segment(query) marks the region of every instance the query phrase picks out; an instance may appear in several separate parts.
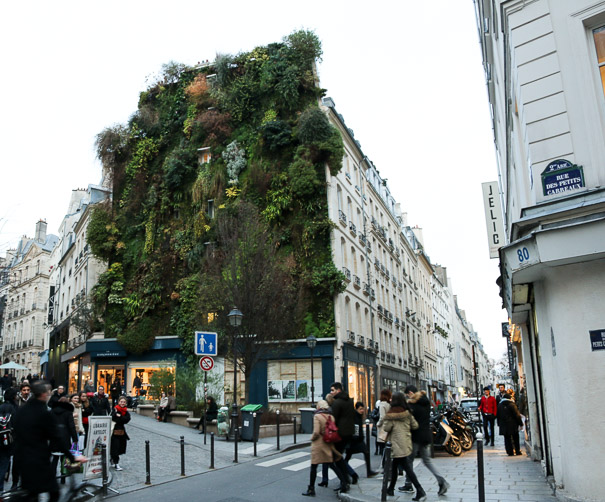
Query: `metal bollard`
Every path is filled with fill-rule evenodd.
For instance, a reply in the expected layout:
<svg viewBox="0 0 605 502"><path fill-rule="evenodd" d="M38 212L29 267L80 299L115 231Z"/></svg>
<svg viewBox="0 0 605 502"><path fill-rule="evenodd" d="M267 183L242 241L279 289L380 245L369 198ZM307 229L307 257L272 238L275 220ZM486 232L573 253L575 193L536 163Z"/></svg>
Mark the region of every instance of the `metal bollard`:
<svg viewBox="0 0 605 502"><path fill-rule="evenodd" d="M253 454L255 458L257 455L257 448L256 419L257 417L256 412L253 412Z"/></svg>
<svg viewBox="0 0 605 502"><path fill-rule="evenodd" d="M484 437L482 433L478 433L476 437L477 443L477 451L478 473L478 498L479 502L485 502L484 470L483 447L483 441Z"/></svg>
<svg viewBox="0 0 605 502"><path fill-rule="evenodd" d="M366 428L366 446L369 453L370 451L371 440L370 425L370 420L368 419L367 418L365 422Z"/></svg>
<svg viewBox="0 0 605 502"><path fill-rule="evenodd" d="M146 485L150 485L151 484L150 471L150 441L146 439L145 444L146 466L146 479L145 483Z"/></svg>
<svg viewBox="0 0 605 502"><path fill-rule="evenodd" d="M185 444L184 435L180 437L181 458L181 476L185 476Z"/></svg>
<svg viewBox="0 0 605 502"><path fill-rule="evenodd" d="M276 423L277 443L277 450L280 450L280 423L279 419L280 415L280 410L277 410L276 413L276 417L277 423Z"/></svg>
<svg viewBox="0 0 605 502"><path fill-rule="evenodd" d="M370 422L367 418L365 423L366 427L366 446L364 456L365 461L366 465L366 474L369 479L372 475L371 463L370 450Z"/></svg>
<svg viewBox="0 0 605 502"><path fill-rule="evenodd" d="M392 446L390 442L387 442L385 446L384 453L384 469L382 486L381 495L381 502L387 502L387 496L388 484L390 483L391 477L392 462L391 453Z"/></svg>
<svg viewBox="0 0 605 502"><path fill-rule="evenodd" d="M297 442L297 435L296 437L297 431L297 421L296 417L293 417L293 443L296 444Z"/></svg>
<svg viewBox="0 0 605 502"><path fill-rule="evenodd" d="M238 464L238 452L239 432L239 428L236 426L234 429L234 458L233 462Z"/></svg>
<svg viewBox="0 0 605 502"><path fill-rule="evenodd" d="M206 445L207 443L207 424L203 424L204 426L204 440L203 444ZM205 422L205 416L199 419L202 420L202 418Z"/></svg>
<svg viewBox="0 0 605 502"><path fill-rule="evenodd" d="M102 495L107 497L108 489L108 480L107 457L107 444L102 444L101 452L102 468Z"/></svg>
<svg viewBox="0 0 605 502"><path fill-rule="evenodd" d="M210 457L211 458L210 469L214 469L214 455L215 451L214 444L214 432L211 432L210 435L211 442Z"/></svg>

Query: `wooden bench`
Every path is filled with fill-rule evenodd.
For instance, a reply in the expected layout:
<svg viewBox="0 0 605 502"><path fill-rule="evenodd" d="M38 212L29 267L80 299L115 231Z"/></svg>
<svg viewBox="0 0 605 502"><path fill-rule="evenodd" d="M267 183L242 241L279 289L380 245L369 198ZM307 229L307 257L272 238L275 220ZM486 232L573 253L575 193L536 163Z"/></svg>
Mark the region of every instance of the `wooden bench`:
<svg viewBox="0 0 605 502"><path fill-rule="evenodd" d="M206 429L208 434L212 432L216 435L218 435L218 429L217 420L215 419L210 423L206 424ZM191 417L187 419L187 425L190 427L195 427L199 424L200 418L197 418Z"/></svg>

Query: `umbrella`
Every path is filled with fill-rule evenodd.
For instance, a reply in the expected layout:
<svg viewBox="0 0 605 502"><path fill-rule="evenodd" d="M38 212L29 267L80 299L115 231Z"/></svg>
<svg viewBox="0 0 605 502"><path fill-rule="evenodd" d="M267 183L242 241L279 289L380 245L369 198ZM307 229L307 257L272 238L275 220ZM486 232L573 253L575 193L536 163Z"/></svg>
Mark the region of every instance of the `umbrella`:
<svg viewBox="0 0 605 502"><path fill-rule="evenodd" d="M27 370L28 368L12 361L11 362L0 365L0 369L12 369L23 370Z"/></svg>

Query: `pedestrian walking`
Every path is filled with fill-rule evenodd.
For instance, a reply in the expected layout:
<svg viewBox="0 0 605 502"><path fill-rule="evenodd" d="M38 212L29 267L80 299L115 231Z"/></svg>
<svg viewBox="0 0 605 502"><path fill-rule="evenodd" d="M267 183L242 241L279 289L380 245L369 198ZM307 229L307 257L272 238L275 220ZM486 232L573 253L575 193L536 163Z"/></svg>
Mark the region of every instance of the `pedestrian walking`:
<svg viewBox="0 0 605 502"><path fill-rule="evenodd" d="M310 481L306 492L302 493L303 496L315 496L315 483L317 476L317 469L319 464L328 464L337 475L341 483L339 490L342 493L346 493L349 489L349 485L345 470L344 461L340 452L338 451L333 443L326 443L323 438L327 421L332 419L329 412L329 406L326 400L321 400L317 403L313 421L313 432L311 438L311 458Z"/></svg>
<svg viewBox="0 0 605 502"><path fill-rule="evenodd" d="M9 468L11 458L14 452L14 440L13 433L15 418L18 408L16 400L17 398L17 390L9 387L4 391L4 402L0 407L0 493L4 492L4 487L5 477Z"/></svg>
<svg viewBox="0 0 605 502"><path fill-rule="evenodd" d="M109 400L106 394L103 386L98 386L98 392L93 395L90 401L93 411L93 416L106 416L111 414L112 409L110 405Z"/></svg>
<svg viewBox="0 0 605 502"><path fill-rule="evenodd" d="M128 437L124 426L130 421L131 417L127 409L127 401L126 396L120 396L118 400L118 404L114 407L111 414L112 420L115 424L111 435L110 452L112 465L117 472L123 470L119 463L119 457L126 453Z"/></svg>
<svg viewBox="0 0 605 502"><path fill-rule="evenodd" d="M376 406L377 406L379 413L379 417L378 421L376 425L377 429L377 440L376 438L379 454L384 457L384 450L386 442L385 439L385 433L383 427L383 422L386 415L389 411L391 406L390 403L392 395L390 390L386 388L381 390L380 398ZM383 460L383 466L384 464L384 459Z"/></svg>
<svg viewBox="0 0 605 502"><path fill-rule="evenodd" d="M355 471L349 466L349 461L353 454L362 453L366 464L367 470L370 474L369 478L377 473L371 470L370 454L364 439L364 421L365 407L362 402L357 402L355 405L355 409L357 413L355 417L355 431L349 445L346 449L345 462L349 470L348 471L352 478L352 484L357 484L359 477Z"/></svg>
<svg viewBox="0 0 605 502"><path fill-rule="evenodd" d="M50 408L54 408L57 404L61 398L66 397L67 399L67 392L65 391L65 387L61 385L61 386L56 387L58 388L52 391L51 397L48 403L48 404Z"/></svg>
<svg viewBox="0 0 605 502"><path fill-rule="evenodd" d="M331 386L331 393L334 398L334 401L331 407L335 423L338 429L341 440L334 445L341 455L344 455L345 451L352 439L355 429L355 417L357 414L355 410L353 399L343 389L341 382L334 382ZM346 469L348 473L354 473L357 478L359 477L350 466Z"/></svg>
<svg viewBox="0 0 605 502"><path fill-rule="evenodd" d="M78 444L78 436L74 418L74 407L69 401L68 397L61 397L55 404L51 410L51 414L55 420L57 428L57 436L51 440L50 445L52 457L52 468L55 473L60 459L62 459L65 451L73 450L72 446L74 443Z"/></svg>
<svg viewBox="0 0 605 502"><path fill-rule="evenodd" d="M479 409L482 412L485 438L485 445L488 446L491 438L491 445L494 446L494 441L495 437L494 426L497 414L497 406L496 399L490 395L490 387L484 387L484 394L481 398Z"/></svg>
<svg viewBox="0 0 605 502"><path fill-rule="evenodd" d="M403 469L413 485L416 489L416 494L412 501L417 502L426 500L426 494L419 482L413 470L413 448L411 431L418 428L418 424L411 412L406 402L404 394L400 392L396 392L392 395L391 402L391 407L384 419L383 429L387 434L392 446L391 454L393 462L392 466L390 483L387 489L387 495L394 496L394 489L397 481L399 466Z"/></svg>
<svg viewBox="0 0 605 502"><path fill-rule="evenodd" d="M522 455L520 448L519 429L523 424L522 418L516 405L512 400L511 394L507 392L501 400L498 406L498 413L497 417L500 435L504 436L504 442L506 451L509 456L518 455Z"/></svg>
<svg viewBox="0 0 605 502"><path fill-rule="evenodd" d="M111 385L109 390L111 398L112 404L113 405L117 404L119 398L122 393L122 388L121 383L119 379L114 380Z"/></svg>
<svg viewBox="0 0 605 502"><path fill-rule="evenodd" d="M87 391L81 391L79 395L80 399L82 418L82 425L84 430L83 449L86 448L87 442L89 422L89 418L93 413L93 409L89 399Z"/></svg>
<svg viewBox="0 0 605 502"><path fill-rule="evenodd" d="M84 435L85 433L83 425L82 406L79 394L75 393L70 395L70 402L73 406L74 410L73 414L76 431L78 435L78 450L82 451L84 447Z"/></svg>
<svg viewBox="0 0 605 502"><path fill-rule="evenodd" d="M51 450L49 442L58 444L62 448L66 448L60 452L68 457L71 462L85 462L86 458L79 456L75 457L60 439L57 425L53 416L49 410L47 404L50 394L50 388L46 382L40 380L32 385L32 398L18 410L15 421L15 449L14 460L18 467L22 481L22 488L29 492L31 500L38 500L38 493L50 493L50 502L57 502L60 494L59 489L51 463Z"/></svg>
<svg viewBox="0 0 605 502"><path fill-rule="evenodd" d="M498 385L499 390L497 395L496 396L496 400L497 404L499 404L501 400L505 395L506 394L505 385L501 383L501 384Z"/></svg>
<svg viewBox="0 0 605 502"><path fill-rule="evenodd" d="M439 486L438 495L445 495L450 485L438 471L433 463L431 459L431 452L432 434L430 426L430 402L425 391L418 392L417 386L412 385L408 385L404 391L407 398L407 403L411 412L418 424L418 428L412 431L412 440L413 448L412 459L414 459L420 454L423 463L428 470L433 474L437 481ZM412 482L406 477L405 485L397 489L402 492L413 492Z"/></svg>
<svg viewBox="0 0 605 502"><path fill-rule="evenodd" d="M31 391L31 385L29 384L21 384L19 393L17 396L17 403L18 407L20 407L26 404L26 402L30 399Z"/></svg>

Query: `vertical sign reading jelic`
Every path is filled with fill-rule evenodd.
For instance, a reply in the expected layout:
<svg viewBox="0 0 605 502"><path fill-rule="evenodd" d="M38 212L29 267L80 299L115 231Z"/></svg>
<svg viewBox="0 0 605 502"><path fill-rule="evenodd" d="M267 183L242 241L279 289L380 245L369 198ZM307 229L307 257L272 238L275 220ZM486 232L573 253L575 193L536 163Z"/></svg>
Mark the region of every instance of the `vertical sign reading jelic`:
<svg viewBox="0 0 605 502"><path fill-rule="evenodd" d="M101 453L102 445L105 444L107 448L107 468L109 468L111 426L112 420L111 416L89 416L89 428L85 453L88 460L84 465L84 471L83 480L99 478L102 476L102 457Z"/></svg>
<svg viewBox="0 0 605 502"><path fill-rule="evenodd" d="M486 221L490 258L498 258L498 251L505 243L505 239L503 223L503 219L498 188L498 182L492 182L482 183L482 186Z"/></svg>

